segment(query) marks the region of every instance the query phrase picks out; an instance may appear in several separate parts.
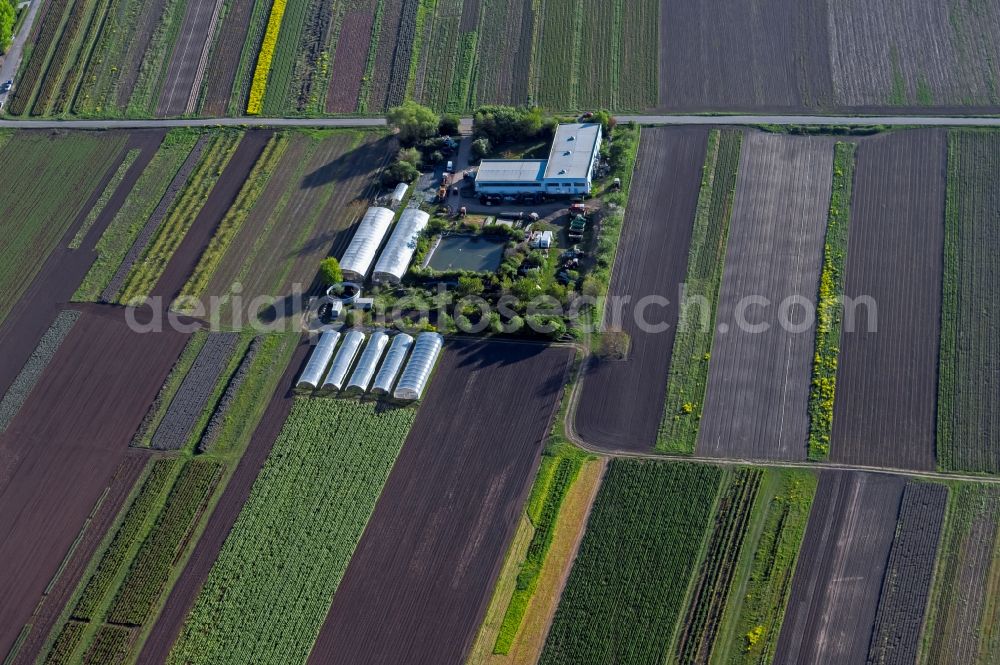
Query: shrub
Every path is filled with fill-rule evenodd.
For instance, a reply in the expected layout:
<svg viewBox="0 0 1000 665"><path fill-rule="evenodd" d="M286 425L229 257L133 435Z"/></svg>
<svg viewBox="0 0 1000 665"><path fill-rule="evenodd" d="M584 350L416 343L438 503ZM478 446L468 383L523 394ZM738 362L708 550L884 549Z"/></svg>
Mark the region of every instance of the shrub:
<svg viewBox="0 0 1000 665"><path fill-rule="evenodd" d="M447 113L441 116L438 126L438 133L443 136L451 136L459 133L459 127L460 119L457 114Z"/></svg>
<svg viewBox="0 0 1000 665"><path fill-rule="evenodd" d="M438 132L439 118L432 110L413 101L408 101L400 106L390 109L387 116L389 124L397 130L399 141L405 146L411 146L422 140L434 137Z"/></svg>
<svg viewBox="0 0 1000 665"><path fill-rule="evenodd" d="M320 280L327 286L339 283L343 281L343 275L341 267L338 260L334 257L329 257L320 262Z"/></svg>

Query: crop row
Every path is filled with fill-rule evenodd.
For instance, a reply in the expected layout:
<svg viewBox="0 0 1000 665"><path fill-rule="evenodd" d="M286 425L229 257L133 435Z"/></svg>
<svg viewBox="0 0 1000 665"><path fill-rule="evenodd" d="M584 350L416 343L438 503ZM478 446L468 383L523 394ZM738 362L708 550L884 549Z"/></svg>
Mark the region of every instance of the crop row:
<svg viewBox="0 0 1000 665"><path fill-rule="evenodd" d="M969 483L953 487L949 493L944 532L940 545L931 595L923 627L920 663L1000 663L1000 638L997 634L998 597L996 593L1000 572L1000 562L995 555L1000 544L1000 490L994 486Z"/></svg>
<svg viewBox="0 0 1000 665"><path fill-rule="evenodd" d="M36 86L42 77L49 53L58 36L59 29L69 0L52 0L46 7L45 13L26 68L21 74L19 78L22 83L15 90L9 108L9 113L13 115L23 115L26 111L31 100Z"/></svg>
<svg viewBox="0 0 1000 665"><path fill-rule="evenodd" d="M208 338L208 333L203 330L198 330L188 340L182 352L172 366L171 370L146 413L131 441L130 445L134 447L149 447L150 440L162 421L168 408L186 376Z"/></svg>
<svg viewBox="0 0 1000 665"><path fill-rule="evenodd" d="M756 469L738 469L728 481L716 511L715 525L708 542L705 554L695 579L689 605L681 627L675 651L677 662L708 662L719 630L721 619L726 608L730 587L748 528L755 499L764 473Z"/></svg>
<svg viewBox="0 0 1000 665"><path fill-rule="evenodd" d="M930 591L948 494L947 486L910 480L905 488L894 539L882 586L868 658L870 664L916 663L925 608Z"/></svg>
<svg viewBox="0 0 1000 665"><path fill-rule="evenodd" d="M179 306L181 312L186 304L192 304L203 292L210 279L242 225L246 220L289 145L288 135L284 133L276 133L268 142L245 181L235 200L221 221L190 277L178 297L187 300Z"/></svg>
<svg viewBox="0 0 1000 665"><path fill-rule="evenodd" d="M123 160L101 194L98 200L89 212L69 245L70 249L79 249L85 239L88 232L102 212L111 198L142 151L138 148L133 148L127 152Z"/></svg>
<svg viewBox="0 0 1000 665"><path fill-rule="evenodd" d="M516 587L506 610L493 650L497 654L508 654L520 628L529 602L536 590L543 565L553 540L558 515L565 498L583 465L583 456L573 451L543 457L527 508L527 514L535 528L523 562L517 576Z"/></svg>
<svg viewBox="0 0 1000 665"><path fill-rule="evenodd" d="M710 135L691 240L685 284L688 296L704 297L706 305L699 321L685 320L679 324L672 350L664 415L658 434L657 448L663 452L690 454L694 451L703 407L715 325L715 319L725 259L729 227L734 197L742 138L742 132L713 130ZM693 311L689 307L682 315L687 316Z"/></svg>
<svg viewBox="0 0 1000 665"><path fill-rule="evenodd" d="M189 438L209 399L230 363L240 339L239 333L211 333L185 377L150 442L151 447L158 450L180 450Z"/></svg>
<svg viewBox="0 0 1000 665"><path fill-rule="evenodd" d="M151 462L149 471L135 498L128 508L110 543L104 551L94 572L88 580L71 614L73 618L85 621L96 620L98 610L124 566L128 563L130 553L143 533L144 529L161 506L160 499L168 482L174 478L180 463L177 458L161 458Z"/></svg>
<svg viewBox="0 0 1000 665"><path fill-rule="evenodd" d="M811 459L824 459L829 453L833 422L837 367L843 315L843 300L853 184L855 143L839 142L835 147L832 191L817 302L816 341L809 400L809 455Z"/></svg>
<svg viewBox="0 0 1000 665"><path fill-rule="evenodd" d="M44 661L45 665L68 665L73 662L73 655L81 643L87 624L73 620L66 622L53 644Z"/></svg>
<svg viewBox="0 0 1000 665"><path fill-rule="evenodd" d="M90 59L93 47L115 0L98 0L90 3L90 12L88 17L84 19L86 24L73 41L66 45L69 54L63 57L68 68L59 86L59 91L49 112L56 115L60 115L71 110L78 91L80 87L80 81Z"/></svg>
<svg viewBox="0 0 1000 665"><path fill-rule="evenodd" d="M374 80L375 69L379 46L382 41L382 28L386 13L385 3L389 0L375 0L375 9L372 27L372 35L368 45L368 54L365 65L364 73L358 99L357 112L362 113L369 111L371 93Z"/></svg>
<svg viewBox="0 0 1000 665"><path fill-rule="evenodd" d="M438 0L433 19L433 29L430 40L425 48L426 53L425 58L431 58L432 63L426 67L421 94L421 101L435 108L443 108L447 106L450 93L452 87L451 83L456 71L455 62L460 52L459 39L459 27L462 5L462 0Z"/></svg>
<svg viewBox="0 0 1000 665"><path fill-rule="evenodd" d="M79 317L79 312L71 310L62 310L39 341L36 347L0 401L0 433L4 432L20 409L51 360Z"/></svg>
<svg viewBox="0 0 1000 665"><path fill-rule="evenodd" d="M17 169L9 169L4 180L4 187L18 195L5 197L0 201L0 219L4 219L4 236L0 248L0 322L4 318L42 268L48 255L62 240L108 172L118 165L126 139L125 134L81 133L56 138L47 132L16 132L0 152L0 162L19 165Z"/></svg>
<svg viewBox="0 0 1000 665"><path fill-rule="evenodd" d="M221 463L207 459L195 459L187 463L173 486L155 526L141 545L110 609L106 619L111 623L140 626L146 622L169 576L171 568L184 545L186 539L217 481L222 469Z"/></svg>
<svg viewBox="0 0 1000 665"><path fill-rule="evenodd" d="M474 68L478 38L477 32L473 31L461 35L459 42L458 55L453 72L447 106L448 112L458 113L467 109L470 105L473 88L472 78L474 73Z"/></svg>
<svg viewBox="0 0 1000 665"><path fill-rule="evenodd" d="M396 36L396 43L390 72L385 105L387 109L402 104L406 96L406 90L412 65L412 57L416 40L417 18L420 7L420 0L404 0L398 30ZM468 66L470 79L475 49L475 38L473 35L471 47L472 51ZM462 45L464 58L464 51L467 47L468 34Z"/></svg>
<svg viewBox="0 0 1000 665"><path fill-rule="evenodd" d="M84 657L84 662L90 665L110 665L122 662L128 654L133 632L132 628L112 625L102 625L97 631L91 644Z"/></svg>
<svg viewBox="0 0 1000 665"><path fill-rule="evenodd" d="M146 250L142 260L136 263L119 297L119 302L125 304L146 297L155 285L170 259L207 200L210 193L242 138L242 132L223 131L213 135L203 151L203 157L187 181L183 190L174 201L164 222L159 226L156 236Z"/></svg>
<svg viewBox="0 0 1000 665"><path fill-rule="evenodd" d="M134 25L141 10L142 1L138 0L111 0L108 6L104 22L97 37L89 60L85 64L81 82L72 106L73 113L87 115L114 112L114 89L119 77L121 60L125 58L133 35Z"/></svg>
<svg viewBox="0 0 1000 665"><path fill-rule="evenodd" d="M706 465L616 459L611 462L591 514L585 534L557 610L540 660L542 664L597 662L638 663L659 662L667 648L683 607L688 586L712 519L712 511L724 473L718 468Z"/></svg>
<svg viewBox="0 0 1000 665"><path fill-rule="evenodd" d="M31 110L31 114L36 116L45 115L51 105L61 78L61 73L67 61L71 47L88 11L93 4L92 0L78 0L71 4L68 15L58 39L54 42L55 48L45 72L40 81L40 87Z"/></svg>
<svg viewBox="0 0 1000 665"><path fill-rule="evenodd" d="M280 115L295 107L292 91L297 64L302 55L299 51L302 47L308 18L316 11L321 9L322 0L305 0L290 3L284 11L265 88L262 111L266 115Z"/></svg>
<svg viewBox="0 0 1000 665"><path fill-rule="evenodd" d="M265 33L260 48L247 103L247 113L251 115L259 114L263 108L264 96L267 88L270 71L276 48L283 17L287 4L286 0L274 0L271 8Z"/></svg>
<svg viewBox="0 0 1000 665"><path fill-rule="evenodd" d="M535 46L539 51L539 77L537 93L538 100L548 108L575 109L579 70L584 0L546 0L542 12L542 29L540 43Z"/></svg>
<svg viewBox="0 0 1000 665"><path fill-rule="evenodd" d="M136 182L118 211L96 244L97 258L73 297L73 301L94 301L101 297L102 291L108 287L115 273L153 212L154 208L163 197L172 179L198 139L197 134L184 130L174 130L169 133Z"/></svg>
<svg viewBox="0 0 1000 665"><path fill-rule="evenodd" d="M203 662L222 663L267 662L304 662L322 624L339 583L412 422L412 409L381 410L374 403L297 399L276 442L193 607L170 656L168 663Z"/></svg>
<svg viewBox="0 0 1000 665"><path fill-rule="evenodd" d="M744 665L772 662L791 590L792 580L817 487L817 477L808 471L772 470L767 472L759 491L754 511L754 522L742 550L725 615L714 648L713 661Z"/></svg>
<svg viewBox="0 0 1000 665"><path fill-rule="evenodd" d="M233 115L241 115L247 107L258 55L265 35L269 20L271 4L271 0L255 0L245 41L240 54L240 58L233 84L232 96L228 108L228 114Z"/></svg>
<svg viewBox="0 0 1000 665"><path fill-rule="evenodd" d="M1000 132L957 130L949 135L943 288L938 384L937 451L939 464L945 469L994 474L1000 473L1000 388L995 380L997 351L1000 346L1000 337L993 313L1000 298L1000 275L995 258L1000 242L1000 185L996 176L1000 165Z"/></svg>
<svg viewBox="0 0 1000 665"><path fill-rule="evenodd" d="M132 117L141 116L148 117L155 112L159 95L170 59L171 52L177 38L187 5L186 0L166 0L156 26L143 54L136 81L128 101L127 114Z"/></svg>
<svg viewBox="0 0 1000 665"><path fill-rule="evenodd" d="M334 10L333 3L326 1L315 1L310 4L302 31L289 92L287 97L284 101L290 111L303 112L318 110L322 98L326 93L325 82L327 69L329 65L329 55L326 48Z"/></svg>
<svg viewBox="0 0 1000 665"><path fill-rule="evenodd" d="M229 381L198 444L198 452L205 452L212 447L217 440L222 431L231 407L236 400L243 384L250 375L255 360L264 342L264 337L255 337L251 342L237 369Z"/></svg>
<svg viewBox="0 0 1000 665"><path fill-rule="evenodd" d="M94 279L103 279L117 263L117 267L101 293L99 301L107 303L116 301L135 265L145 253L178 195L183 189L191 174L198 165L210 139L209 135L201 134L190 149L186 157L160 196L161 188L169 174L188 146L180 147L169 159L169 163L163 165L164 173L155 175L153 180L146 183L138 182L135 191L143 184L151 189L143 191L142 197L148 190L148 199L137 198L134 206L142 206L144 211L158 200L151 214L139 214L135 217L123 216L119 222L117 216L110 228L116 228L122 235L109 243L104 250L109 253L114 252L100 274ZM120 213L131 209L127 200ZM100 255L95 266L102 265ZM189 135L192 141L197 135ZM109 236L107 230L102 239ZM150 170L148 166L143 176ZM101 242L96 249L101 250ZM124 257L119 258L124 250Z"/></svg>

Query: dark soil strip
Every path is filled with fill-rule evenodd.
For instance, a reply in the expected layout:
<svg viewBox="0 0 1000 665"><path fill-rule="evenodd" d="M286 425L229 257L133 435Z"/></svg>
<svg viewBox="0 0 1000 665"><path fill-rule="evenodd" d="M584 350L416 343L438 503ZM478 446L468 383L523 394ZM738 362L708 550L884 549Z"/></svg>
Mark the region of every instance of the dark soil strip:
<svg viewBox="0 0 1000 665"><path fill-rule="evenodd" d="M791 594L773 662L777 665L798 665L802 663L824 663L830 665L854 665L865 662L869 650L879 598L896 529L896 524L906 480L902 477L858 472L828 471L822 472L792 584Z"/></svg>
<svg viewBox="0 0 1000 665"><path fill-rule="evenodd" d="M124 285L126 280L134 265L143 254L179 193L185 185L192 172L199 162L209 138L207 134L200 137L177 173L157 206L129 250L118 269L101 296L102 303L112 302Z"/></svg>
<svg viewBox="0 0 1000 665"><path fill-rule="evenodd" d="M117 106L124 110L128 105L138 79L147 49L165 11L168 0L153 0L144 4L142 13L135 21L129 49L124 60L121 64L121 72L117 85Z"/></svg>
<svg viewBox="0 0 1000 665"><path fill-rule="evenodd" d="M234 201L239 191L273 133L269 130L253 130L246 133L192 225L164 270L150 296L163 297L165 307L176 297L191 274L225 214Z"/></svg>
<svg viewBox="0 0 1000 665"><path fill-rule="evenodd" d="M465 0L463 4L461 18L459 28L460 34L477 30L479 20L481 0Z"/></svg>
<svg viewBox="0 0 1000 665"><path fill-rule="evenodd" d="M572 357L571 350L532 344L464 341L448 343L418 415L346 572L308 662L327 665L367 663L438 665L464 662L489 603L491 592L517 524Z"/></svg>
<svg viewBox="0 0 1000 665"><path fill-rule="evenodd" d="M145 452L132 450L128 452L115 474L106 493L101 499L72 555L30 619L31 629L18 651L17 656L11 665L29 665L35 662L49 634L56 624L63 609L79 583L90 561L124 504L145 466L149 455Z"/></svg>
<svg viewBox="0 0 1000 665"><path fill-rule="evenodd" d="M243 45L246 39L255 2L251 0L234 0L225 17L205 74L204 99L202 109L203 114L209 116L225 116L230 100Z"/></svg>
<svg viewBox="0 0 1000 665"><path fill-rule="evenodd" d="M73 310L63 310L39 341L38 345L0 402L0 432L3 432L16 415L20 408L27 399L38 380L79 317L79 313Z"/></svg>
<svg viewBox="0 0 1000 665"><path fill-rule="evenodd" d="M340 35L333 55L332 70L326 103L326 112L331 113L351 113L357 110L359 96L367 60L374 17L373 10L349 11L343 18Z"/></svg>
<svg viewBox="0 0 1000 665"><path fill-rule="evenodd" d="M165 415L151 441L150 446L158 450L178 450L183 447L206 406L208 400L229 363L240 337L239 333L212 333L208 338L181 384Z"/></svg>
<svg viewBox="0 0 1000 665"><path fill-rule="evenodd" d="M81 305L82 314L15 420L0 438L0 533L4 534L0 547L0 653L6 653L33 612L94 506L128 452L128 441L184 345L187 336L173 331L139 335L128 328L120 309L93 305Z"/></svg>
<svg viewBox="0 0 1000 665"><path fill-rule="evenodd" d="M889 133L863 140L858 148L844 295L857 301L867 296L876 304L877 320L866 314L866 306L857 306L853 326L850 312L845 312L834 405L831 462L928 470L935 469L937 374L942 280L946 167L946 133L935 129Z"/></svg>
<svg viewBox="0 0 1000 665"><path fill-rule="evenodd" d="M678 316L678 291L686 276L688 255L709 130L700 128L655 128L643 130L633 183L609 291L609 309L614 298L631 298L621 309L620 326L632 337L629 357L626 361L592 360L584 372L575 419L575 428L584 441L610 449L650 450L654 445L663 410L671 354ZM671 302L667 307L651 306L644 311L644 319L651 325L670 324L663 332L644 332L637 323L636 302L650 294L665 297ZM613 309L604 316L609 325L615 325Z"/></svg>
<svg viewBox="0 0 1000 665"><path fill-rule="evenodd" d="M141 153L94 223L78 250L68 250L68 245L114 175L115 168L110 168L106 179L99 184L77 218L66 232L58 248L50 254L33 282L0 326L0 394L4 394L34 350L39 340L71 298L89 270L96 257L93 250L97 240L117 213L134 184L162 141L165 132L157 130L132 132L121 156L134 148L141 148Z"/></svg>
<svg viewBox="0 0 1000 665"><path fill-rule="evenodd" d="M867 662L883 665L905 665L917 662L922 626L935 568L935 564L948 495L947 486L921 482L911 481L906 486L894 541L885 578L875 622L875 632Z"/></svg>
<svg viewBox="0 0 1000 665"><path fill-rule="evenodd" d="M292 390L296 377L303 367L311 347L307 341L302 341L296 351L249 444L210 518L182 574L175 584L145 644L138 661L145 664L164 663L184 621L245 501L291 409L294 396Z"/></svg>
<svg viewBox="0 0 1000 665"><path fill-rule="evenodd" d="M157 109L157 116L177 116L184 113L193 87L197 84L199 63L207 41L214 36L211 31L215 24L213 17L220 4L217 0L189 0L186 5L185 12L166 73Z"/></svg>

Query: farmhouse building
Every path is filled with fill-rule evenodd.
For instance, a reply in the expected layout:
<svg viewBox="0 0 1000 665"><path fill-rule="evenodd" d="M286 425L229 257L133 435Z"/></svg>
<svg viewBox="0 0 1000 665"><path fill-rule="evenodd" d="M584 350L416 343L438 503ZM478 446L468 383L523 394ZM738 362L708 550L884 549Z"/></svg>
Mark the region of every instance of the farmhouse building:
<svg viewBox="0 0 1000 665"><path fill-rule="evenodd" d="M578 195L591 193L593 173L599 158L602 136L601 125L596 123L559 124L547 160L483 160L476 175L475 189L478 194L523 194L542 193L552 195Z"/></svg>

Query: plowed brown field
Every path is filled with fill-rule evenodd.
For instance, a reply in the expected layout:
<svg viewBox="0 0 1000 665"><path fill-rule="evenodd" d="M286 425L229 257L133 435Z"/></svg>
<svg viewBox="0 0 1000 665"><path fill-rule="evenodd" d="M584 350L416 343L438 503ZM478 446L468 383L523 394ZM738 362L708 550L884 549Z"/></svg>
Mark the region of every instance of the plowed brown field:
<svg viewBox="0 0 1000 665"><path fill-rule="evenodd" d="M0 599L0 653L6 653L38 603L97 500L128 451L129 440L185 343L186 335L174 332L139 334L130 331L119 309L84 305L83 312L10 427L0 438L0 533L4 534L0 547Z"/></svg>
<svg viewBox="0 0 1000 665"><path fill-rule="evenodd" d="M833 172L833 144L829 139L752 133L744 139L717 316L718 325L713 343L705 402L697 446L700 455L749 459L805 459L808 428L807 408L816 327L804 304L814 306L818 288Z"/></svg>
<svg viewBox="0 0 1000 665"><path fill-rule="evenodd" d="M896 524L906 481L904 477L855 472L828 471L822 472L792 584L792 589L777 647L774 663L782 665L799 665L803 663L826 663L832 665L853 665L866 662L883 581L896 529Z"/></svg>
<svg viewBox="0 0 1000 665"><path fill-rule="evenodd" d="M874 301L876 316L872 318L861 303L856 309L854 332L849 332L851 318L845 315L835 397L831 460L842 463L928 470L935 468L935 435L946 168L946 134L938 129L889 133L863 140L858 148L847 260L845 295L857 302L866 295Z"/></svg>
<svg viewBox="0 0 1000 665"><path fill-rule="evenodd" d="M631 348L626 361L591 360L583 376L575 419L575 428L584 441L610 449L648 450L653 447L662 415L671 353L678 316L678 291L686 276L688 252L709 130L697 128L655 128L643 130L633 183L609 291L609 307L615 299L630 299L621 309L621 327L631 336ZM668 306L651 304L642 314L647 323L656 326L666 323L670 327L659 332L645 331L637 322L637 303L646 296L660 296L669 300ZM615 326L613 308L605 312L606 324Z"/></svg>
<svg viewBox="0 0 1000 665"><path fill-rule="evenodd" d="M491 592L517 523L572 357L572 350L522 343L449 341L410 433L342 581L309 662L329 664L448 665L464 663L490 599Z"/></svg>

